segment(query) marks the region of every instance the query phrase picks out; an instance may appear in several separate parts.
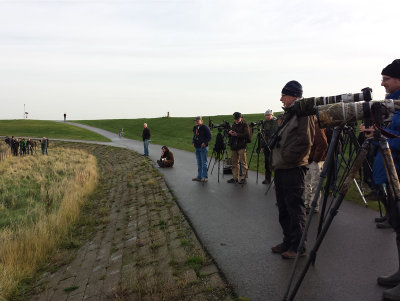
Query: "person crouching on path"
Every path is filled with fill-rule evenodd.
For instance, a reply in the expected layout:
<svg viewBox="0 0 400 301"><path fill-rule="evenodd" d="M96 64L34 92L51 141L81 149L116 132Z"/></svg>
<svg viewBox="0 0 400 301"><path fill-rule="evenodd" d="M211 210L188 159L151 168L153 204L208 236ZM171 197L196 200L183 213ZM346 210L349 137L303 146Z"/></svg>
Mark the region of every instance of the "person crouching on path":
<svg viewBox="0 0 400 301"><path fill-rule="evenodd" d="M161 155L160 160L157 160L159 167L165 168L172 167L174 164L174 158L173 153L169 150L167 146L163 146Z"/></svg>
<svg viewBox="0 0 400 301"><path fill-rule="evenodd" d="M303 196L305 181L306 167L314 138L315 132L314 116L298 117L292 109L296 100L302 98L303 89L300 83L296 81L289 81L282 90L281 99L285 111L282 123L277 132L278 138L271 147L271 165L275 173L274 181L275 183L276 199L279 213L279 222L283 231L283 242L271 248L272 252L280 254L285 259L294 259L305 227L306 213ZM306 256L305 248L299 256Z"/></svg>
<svg viewBox="0 0 400 301"><path fill-rule="evenodd" d="M198 169L198 173L197 177L192 179L192 181L208 182L207 162L208 150L208 144L212 137L211 131L210 131L209 127L203 124L203 121L201 115L195 118L196 125L193 128L193 138L192 143L195 149L196 158L197 162Z"/></svg>

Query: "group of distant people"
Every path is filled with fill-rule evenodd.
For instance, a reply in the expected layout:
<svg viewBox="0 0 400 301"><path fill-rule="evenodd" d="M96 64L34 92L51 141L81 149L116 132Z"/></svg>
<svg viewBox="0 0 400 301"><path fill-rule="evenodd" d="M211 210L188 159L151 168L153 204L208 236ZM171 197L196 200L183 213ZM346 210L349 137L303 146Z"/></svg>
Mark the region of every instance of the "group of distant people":
<svg viewBox="0 0 400 301"><path fill-rule="evenodd" d="M37 145L37 141L29 138L25 139L24 137L20 138L6 136L5 140L4 140L6 144L10 147L12 155L17 156L34 155L35 152L36 154ZM39 141L41 148L42 154L47 155L48 155L48 150L49 142L48 138L44 137L39 140Z"/></svg>

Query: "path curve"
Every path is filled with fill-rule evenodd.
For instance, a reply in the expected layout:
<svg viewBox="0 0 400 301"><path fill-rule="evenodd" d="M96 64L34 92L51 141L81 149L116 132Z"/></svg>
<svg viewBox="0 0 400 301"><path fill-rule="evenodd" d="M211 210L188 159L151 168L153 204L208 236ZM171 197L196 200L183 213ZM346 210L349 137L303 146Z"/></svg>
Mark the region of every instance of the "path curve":
<svg viewBox="0 0 400 301"><path fill-rule="evenodd" d="M168 185L173 191L181 208L190 221L202 243L214 259L239 296L243 296L254 300L282 300L292 268L292 261L282 260L280 256L271 253L270 247L282 240L281 231L278 221L278 214L273 191L265 196L266 186L256 182L256 172L250 172L247 186L237 186L225 183L228 177L221 177L218 184L216 171L211 174L208 183L204 184L190 181L198 172L194 153L171 148L175 158L175 166L170 169L160 169ZM393 230L376 230L374 220L377 214L375 211L344 201L320 248L315 266L310 268L295 300L335 301L356 300L380 300L383 289L376 284L376 276L392 272L397 261ZM112 142L94 142L101 144L123 147L143 154L143 142L119 137L118 135L104 130L80 124L68 122L73 125L88 129L109 138ZM160 157L161 145L149 144L150 158L154 161ZM312 246L315 239L317 218L313 219L308 239L308 247ZM302 258L300 264L305 262Z"/></svg>

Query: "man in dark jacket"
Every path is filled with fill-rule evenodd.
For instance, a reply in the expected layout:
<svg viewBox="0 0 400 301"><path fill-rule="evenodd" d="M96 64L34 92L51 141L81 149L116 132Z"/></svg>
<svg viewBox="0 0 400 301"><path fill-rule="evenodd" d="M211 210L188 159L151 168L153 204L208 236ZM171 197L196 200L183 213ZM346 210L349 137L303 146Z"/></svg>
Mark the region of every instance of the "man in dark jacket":
<svg viewBox="0 0 400 301"><path fill-rule="evenodd" d="M234 121L230 131L228 133L230 137L229 142L231 150L232 169L233 177L232 179L228 180L228 183L235 183L246 184L247 182L248 172L246 152L246 147L251 138L250 133L249 127L247 123L239 112L235 112L233 115ZM240 174L242 175L242 179L240 179Z"/></svg>
<svg viewBox="0 0 400 301"><path fill-rule="evenodd" d="M396 270L392 275L378 277L377 280L378 284L387 287L393 287L383 291L383 300L400 300L400 216L398 208L398 203L400 200L394 200L387 203L388 218L391 225L396 233L396 242L398 257L398 261L396 266ZM383 86L387 94L385 99L400 99L400 59L396 59L381 71L382 79L381 86ZM380 185L386 185L387 179L383 163L383 160L380 152L378 152L373 165L373 179L375 184ZM397 172L399 175L400 138L390 138L388 141L394 162L397 166ZM385 130L397 136L400 136L400 111L396 110L390 124ZM364 129L369 132L375 130L372 128Z"/></svg>
<svg viewBox="0 0 400 301"><path fill-rule="evenodd" d="M203 121L201 115L195 118L196 125L193 128L193 136L192 143L195 149L196 158L198 167L198 173L197 177L192 179L192 181L208 182L207 164L208 148L208 144L212 137L211 131L210 131L209 127L203 124Z"/></svg>
<svg viewBox="0 0 400 301"><path fill-rule="evenodd" d="M267 144L272 135L275 133L278 128L278 123L277 118L273 115L273 111L269 109L265 112L265 119L263 123L263 128L262 130L263 138L261 141L261 147L260 151L264 153L265 165L265 180L261 183L265 184L269 184L271 183L271 179L270 156L270 151L268 147L267 148Z"/></svg>
<svg viewBox="0 0 400 301"><path fill-rule="evenodd" d="M282 124L278 130L278 138L275 144L271 148L271 165L275 172L274 178L277 204L279 212L279 221L283 231L283 242L271 248L272 252L281 254L282 258L289 259L294 259L303 233L305 225L306 213L303 196L304 190L304 179L306 172L306 167L312 144L314 140L315 127L314 116L298 117L291 109L295 101L301 98L303 92L301 84L296 81L291 81L286 84L282 90L281 101L284 105L285 112L283 118ZM306 255L304 249L300 256Z"/></svg>
<svg viewBox="0 0 400 301"><path fill-rule="evenodd" d="M149 152L148 148L150 140L150 129L149 131L147 123L144 123L144 128L142 133L142 137L144 145L144 156L149 156Z"/></svg>

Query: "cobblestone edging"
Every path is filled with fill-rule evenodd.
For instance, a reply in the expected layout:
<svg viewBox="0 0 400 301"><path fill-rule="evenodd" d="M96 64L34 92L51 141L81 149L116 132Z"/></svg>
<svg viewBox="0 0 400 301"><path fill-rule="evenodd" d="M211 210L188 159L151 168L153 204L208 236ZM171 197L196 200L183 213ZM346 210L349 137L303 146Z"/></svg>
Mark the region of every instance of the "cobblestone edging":
<svg viewBox="0 0 400 301"><path fill-rule="evenodd" d="M180 211L162 177L152 165L151 161L129 150L100 146L86 145L88 149L96 155L101 169L101 177L100 184L105 192L102 198L93 200L102 204L104 212L98 230L92 239L86 243L76 252L75 259L55 272L44 274L36 287L41 290L29 300L52 300L56 301L67 300L231 300L232 292L219 273L217 268L203 250L189 225Z"/></svg>

